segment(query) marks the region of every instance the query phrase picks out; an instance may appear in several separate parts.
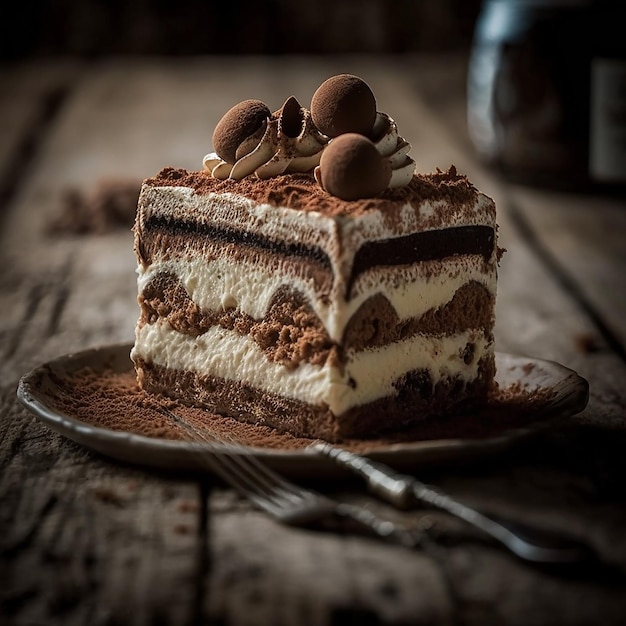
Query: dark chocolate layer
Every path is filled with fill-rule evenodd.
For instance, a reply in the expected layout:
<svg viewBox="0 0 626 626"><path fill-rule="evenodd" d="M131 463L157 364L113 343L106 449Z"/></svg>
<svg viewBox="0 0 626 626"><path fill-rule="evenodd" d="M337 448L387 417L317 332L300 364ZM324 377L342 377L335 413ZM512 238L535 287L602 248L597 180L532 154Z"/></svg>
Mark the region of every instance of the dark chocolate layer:
<svg viewBox="0 0 626 626"><path fill-rule="evenodd" d="M245 273L245 266L261 269L271 274L278 273L284 276L287 283L292 277L307 282L313 281L317 292L317 297L323 302L327 304L332 287L333 275L330 269L314 261L301 258L296 262L291 259L286 259L276 254L270 254L257 248L232 243L224 244L214 241L205 241L198 237L190 239L182 235L174 235L147 229L135 237L135 248L138 258L147 268L156 256L161 263L176 259L185 259L195 257L203 258L208 262L221 258L243 266L241 271Z"/></svg>
<svg viewBox="0 0 626 626"><path fill-rule="evenodd" d="M495 240L495 233L492 227L481 225L469 225L414 233L406 236L365 243L356 253L349 283L348 294L358 275L379 266L395 266L440 260L451 256L468 255L481 255L486 263L494 252Z"/></svg>
<svg viewBox="0 0 626 626"><path fill-rule="evenodd" d="M235 229L221 228L216 225L191 221L168 219L158 216L152 216L145 221L145 231L151 230L165 233L169 235L190 237L216 241L225 244L235 244L257 248L261 250L288 257L296 257L314 261L329 269L332 267L329 257L321 248L314 246L308 246L299 242L289 242L282 240L274 240L257 233Z"/></svg>
<svg viewBox="0 0 626 626"><path fill-rule="evenodd" d="M494 254L495 234L493 227L475 225L420 232L400 237L366 243L357 251L348 285L348 294L357 277L363 273L374 268L407 265L461 255L481 255L486 261ZM161 233L168 236L192 238L203 242L210 241L256 249L285 257L295 257L320 265L324 270L331 271L331 263L329 257L321 248L296 242L276 241L257 233L221 228L215 225L167 219L153 216L146 221L141 238L147 239L146 233ZM147 264L151 262L151 247L144 242L137 250L143 262Z"/></svg>

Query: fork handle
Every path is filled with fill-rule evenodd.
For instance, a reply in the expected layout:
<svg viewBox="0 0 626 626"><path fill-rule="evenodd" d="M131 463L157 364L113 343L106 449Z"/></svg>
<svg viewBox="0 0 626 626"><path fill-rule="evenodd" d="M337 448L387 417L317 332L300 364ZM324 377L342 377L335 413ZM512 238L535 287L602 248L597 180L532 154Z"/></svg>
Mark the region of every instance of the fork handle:
<svg viewBox="0 0 626 626"><path fill-rule="evenodd" d="M365 479L369 490L382 499L401 509L410 509L415 503L415 495L413 491L413 478L396 472L389 467L325 442L318 442L311 447L327 456L343 467L359 475Z"/></svg>
<svg viewBox="0 0 626 626"><path fill-rule="evenodd" d="M592 556L590 549L578 541L523 524L484 514L458 501L438 490L419 481L413 477L398 473L385 465L324 442L313 445L315 449L331 458L340 465L365 478L370 491L379 497L404 510L419 501L448 512L481 530L506 547L512 552L523 559L538 563L571 563L589 560Z"/></svg>

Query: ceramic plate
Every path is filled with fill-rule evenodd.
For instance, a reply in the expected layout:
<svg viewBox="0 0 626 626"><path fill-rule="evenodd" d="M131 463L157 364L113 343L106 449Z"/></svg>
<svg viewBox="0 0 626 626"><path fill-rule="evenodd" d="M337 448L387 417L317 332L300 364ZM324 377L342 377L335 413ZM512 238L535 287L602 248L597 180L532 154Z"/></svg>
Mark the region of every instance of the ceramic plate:
<svg viewBox="0 0 626 626"><path fill-rule="evenodd" d="M547 426L554 418L571 416L583 409L588 401L588 382L568 368L554 362L502 353L496 353L497 380L503 393L496 410L481 432L453 437L435 432L423 437L418 435L410 441L378 441L360 444L358 451L370 457L404 470L428 464L456 462L499 452L518 444ZM133 367L129 357L131 345L113 345L64 356L43 364L23 376L19 383L17 394L20 402L48 427L79 444L119 461L164 469L206 470L206 456L211 450L211 445L142 435L119 428L114 429L95 426L79 416L78 409L66 408L60 410L57 400L61 393L69 393L64 381L74 373L89 367L94 376L131 374ZM246 452L259 457L278 470L296 476L332 476L344 471L335 467L330 460L305 447L288 450L248 445ZM506 421L513 409L513 404L520 415L516 421ZM120 408L120 425L125 411ZM474 417L465 417L465 424ZM449 427L441 433L451 432Z"/></svg>

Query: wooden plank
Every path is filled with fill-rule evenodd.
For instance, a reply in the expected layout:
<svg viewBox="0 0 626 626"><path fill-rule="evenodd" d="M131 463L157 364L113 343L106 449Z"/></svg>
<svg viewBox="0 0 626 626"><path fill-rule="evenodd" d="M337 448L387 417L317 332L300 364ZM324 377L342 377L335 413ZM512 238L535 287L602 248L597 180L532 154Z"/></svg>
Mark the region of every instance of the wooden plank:
<svg viewBox="0 0 626 626"><path fill-rule="evenodd" d="M182 624L193 622L197 592L194 584L201 561L202 548L199 510L202 505L198 483L169 476L151 475L143 470L113 465L49 432L14 404L14 387L2 389L0 410L4 418L0 463L0 613L5 624L59 624L142 623Z"/></svg>
<svg viewBox="0 0 626 626"><path fill-rule="evenodd" d="M0 78L3 88L0 92L0 193L4 206L25 168L29 167L31 159L35 157L35 150L47 128L48 122L54 115L73 82L80 73L82 64L78 61L67 60L63 61L9 64L0 67Z"/></svg>
<svg viewBox="0 0 626 626"><path fill-rule="evenodd" d="M512 196L520 218L526 222L539 243L563 273L564 280L571 281L579 292L578 297L597 313L606 325L608 333L621 343L621 350L626 355L626 248L623 243L626 232L626 199L606 196L592 196L570 193L538 191L529 187L517 186Z"/></svg>
<svg viewBox="0 0 626 626"><path fill-rule="evenodd" d="M207 621L223 621L234 626L275 623L317 626L335 623L451 623L448 593L437 563L421 552L411 552L398 546L389 546L378 541L347 535L327 534L299 529L283 528L262 514L250 511L233 501L225 511L223 499L218 506L223 507L219 515L213 515L211 544L213 569L208 585Z"/></svg>

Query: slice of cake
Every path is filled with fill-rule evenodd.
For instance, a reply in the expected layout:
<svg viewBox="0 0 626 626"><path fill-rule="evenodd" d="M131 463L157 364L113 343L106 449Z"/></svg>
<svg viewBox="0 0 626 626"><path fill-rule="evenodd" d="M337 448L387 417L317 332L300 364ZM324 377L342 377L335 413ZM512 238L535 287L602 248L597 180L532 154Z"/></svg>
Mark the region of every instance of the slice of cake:
<svg viewBox="0 0 626 626"><path fill-rule="evenodd" d="M494 203L452 168L431 174L414 174L406 143L390 117L371 109L368 88L357 78L343 75L324 83L313 98L310 113L291 98L275 114L258 101L245 101L226 114L214 133L215 154L206 155L202 172L168 168L143 183L135 226L140 314L132 356L142 388L248 422L263 424L298 435L335 441L350 437L364 437L482 403L494 382L493 326L498 254ZM340 115L349 103L351 115Z"/></svg>

